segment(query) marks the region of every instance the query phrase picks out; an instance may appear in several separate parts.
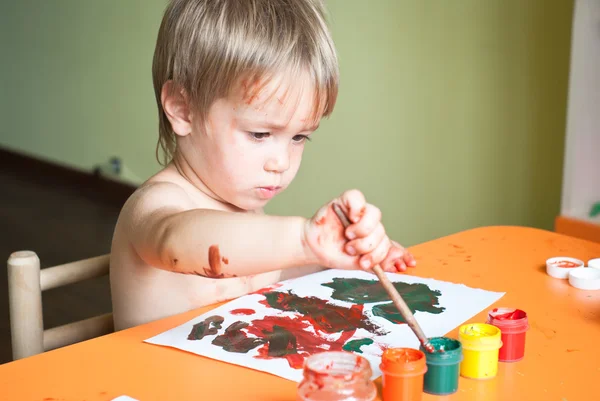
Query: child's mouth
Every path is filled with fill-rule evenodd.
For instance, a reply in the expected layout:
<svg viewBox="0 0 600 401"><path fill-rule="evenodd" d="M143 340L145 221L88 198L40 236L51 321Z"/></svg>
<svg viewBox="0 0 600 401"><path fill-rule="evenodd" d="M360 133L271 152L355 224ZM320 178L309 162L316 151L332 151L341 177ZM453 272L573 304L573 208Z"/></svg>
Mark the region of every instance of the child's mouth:
<svg viewBox="0 0 600 401"><path fill-rule="evenodd" d="M279 193L282 187L278 186L269 186L267 187L259 187L258 190L262 198L266 199L270 199L274 197L277 193Z"/></svg>

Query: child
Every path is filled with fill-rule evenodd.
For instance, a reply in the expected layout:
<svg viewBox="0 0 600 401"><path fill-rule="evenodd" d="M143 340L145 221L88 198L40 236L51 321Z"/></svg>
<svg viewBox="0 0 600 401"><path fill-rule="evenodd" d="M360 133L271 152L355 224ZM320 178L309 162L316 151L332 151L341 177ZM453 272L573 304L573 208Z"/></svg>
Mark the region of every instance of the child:
<svg viewBox="0 0 600 401"><path fill-rule="evenodd" d="M287 188L298 171L304 147L317 128L322 117L331 115L338 92L338 68L336 52L326 25L322 0L172 0L166 10L158 36L153 64L153 78L159 113L159 143L165 155L164 168L137 189L124 206L116 226L112 244L110 277L115 328L119 330L210 304L238 297L279 281L325 268L368 269L379 263L385 271L403 271L416 264L412 255L387 237L378 208L366 202L359 190L348 191L321 207L311 219L264 215L263 208L270 199ZM340 204L353 223L345 231L331 207L332 201Z"/></svg>

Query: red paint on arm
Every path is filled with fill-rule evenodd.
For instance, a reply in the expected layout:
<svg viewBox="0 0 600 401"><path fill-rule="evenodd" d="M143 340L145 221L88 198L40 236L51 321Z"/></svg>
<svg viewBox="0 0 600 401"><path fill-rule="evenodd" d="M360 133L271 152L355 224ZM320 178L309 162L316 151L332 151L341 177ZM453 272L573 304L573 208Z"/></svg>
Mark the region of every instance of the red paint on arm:
<svg viewBox="0 0 600 401"><path fill-rule="evenodd" d="M344 235L345 229L342 223L337 216L332 206L328 207L325 215L321 217L316 221L316 225L320 227L321 232L317 239L319 245L325 245L329 243L339 243L342 251L345 241L346 243L345 233Z"/></svg>
<svg viewBox="0 0 600 401"><path fill-rule="evenodd" d="M212 278L223 278L224 276L222 271L221 258L219 248L216 244L209 247L208 261L209 259L209 269L205 268L204 267L204 271L207 277Z"/></svg>

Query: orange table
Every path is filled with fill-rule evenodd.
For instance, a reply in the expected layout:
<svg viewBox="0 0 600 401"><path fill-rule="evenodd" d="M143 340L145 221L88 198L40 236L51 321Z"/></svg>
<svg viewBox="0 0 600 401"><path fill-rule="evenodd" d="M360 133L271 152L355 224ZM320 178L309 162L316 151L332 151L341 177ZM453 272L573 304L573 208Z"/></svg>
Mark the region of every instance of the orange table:
<svg viewBox="0 0 600 401"><path fill-rule="evenodd" d="M500 363L498 376L493 380L479 381L461 378L458 392L450 396L438 397L424 394L423 400L589 400L598 398L596 386L600 381L600 291L584 291L571 287L567 281L554 279L546 275L543 262L551 256L571 256L586 260L600 256L600 244L535 229L512 227L487 227L466 231L419 245L412 249L420 265L410 273L489 290L508 292L494 306L511 306L523 309L529 314L531 328L527 335L525 359L516 363ZM124 393L141 401L160 400L194 401L205 400L241 400L282 401L295 399L296 384L272 375L202 357L175 349L142 343L146 339L187 321L211 308L204 308L0 366L0 399L26 401L109 400ZM485 309L470 321L483 322L486 316ZM457 338L456 329L447 335Z"/></svg>

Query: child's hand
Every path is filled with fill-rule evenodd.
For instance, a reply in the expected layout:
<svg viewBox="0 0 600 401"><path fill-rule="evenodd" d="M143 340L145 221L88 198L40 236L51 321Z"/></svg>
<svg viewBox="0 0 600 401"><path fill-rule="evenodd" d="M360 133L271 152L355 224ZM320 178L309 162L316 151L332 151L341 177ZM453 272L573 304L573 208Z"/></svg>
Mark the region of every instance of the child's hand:
<svg viewBox="0 0 600 401"><path fill-rule="evenodd" d="M408 266L416 266L415 258L399 244L389 239L381 222L381 211L373 205L367 203L362 193L356 190L346 192L336 199L319 209L313 218L308 221L305 230L306 248L318 258L320 264L329 268L352 269L370 269L379 263L385 271L392 272L405 271ZM352 224L345 229L332 208L334 202L339 204Z"/></svg>

